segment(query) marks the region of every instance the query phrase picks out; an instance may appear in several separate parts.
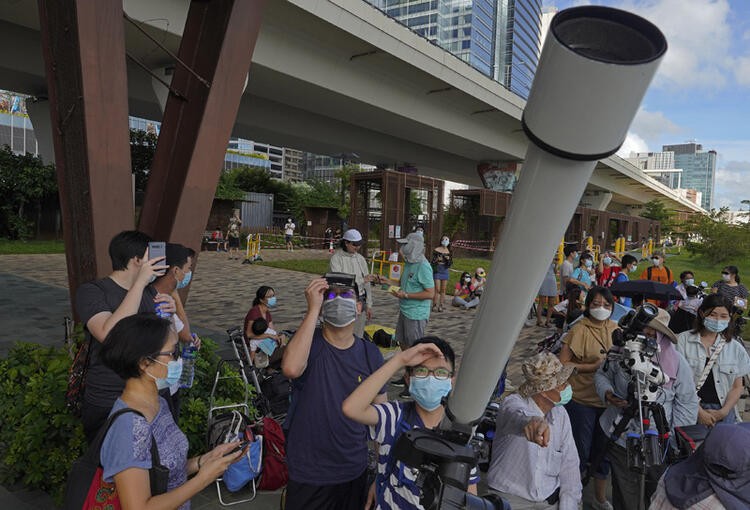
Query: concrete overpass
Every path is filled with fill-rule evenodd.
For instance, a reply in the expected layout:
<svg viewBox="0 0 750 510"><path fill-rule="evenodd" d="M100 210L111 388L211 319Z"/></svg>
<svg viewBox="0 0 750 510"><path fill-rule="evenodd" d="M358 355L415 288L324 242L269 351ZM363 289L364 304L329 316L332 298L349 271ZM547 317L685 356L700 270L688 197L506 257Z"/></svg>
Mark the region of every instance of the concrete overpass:
<svg viewBox="0 0 750 510"><path fill-rule="evenodd" d="M418 167L423 174L477 186L481 185L476 168L483 161L518 161L524 157L527 141L519 124L525 101L435 45L411 32L361 0L270 0L253 57L253 64L232 135L325 154L356 152L364 162L393 166L406 163ZM0 88L43 97L46 93L36 0L0 0ZM683 199L623 159L613 156L599 163L582 202L589 207L628 212L655 198L661 198L671 210L700 211L700 207ZM162 44L176 53L188 10L188 0L123 0L125 12ZM132 115L160 120L166 89L131 60L128 64L129 109ZM168 80L172 59L135 28L126 23L126 47L129 54Z"/></svg>

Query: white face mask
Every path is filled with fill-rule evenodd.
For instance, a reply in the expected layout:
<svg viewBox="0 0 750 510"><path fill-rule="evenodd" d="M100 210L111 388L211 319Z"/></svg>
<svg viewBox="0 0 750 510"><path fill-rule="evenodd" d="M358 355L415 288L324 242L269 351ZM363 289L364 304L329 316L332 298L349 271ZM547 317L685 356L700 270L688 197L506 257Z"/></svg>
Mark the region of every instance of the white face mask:
<svg viewBox="0 0 750 510"><path fill-rule="evenodd" d="M693 278L689 278L684 281L685 286L692 286L696 283L695 282Z"/></svg>
<svg viewBox="0 0 750 510"><path fill-rule="evenodd" d="M726 282L729 282L731 276L728 274L722 274L722 280Z"/></svg>
<svg viewBox="0 0 750 510"><path fill-rule="evenodd" d="M659 267L661 263L660 259L656 258L653 258L651 259L653 266L658 267Z"/></svg>
<svg viewBox="0 0 750 510"><path fill-rule="evenodd" d="M598 307L596 308L591 308L589 311L590 315L595 319L601 321L608 319L611 315L612 311L607 309L603 307Z"/></svg>

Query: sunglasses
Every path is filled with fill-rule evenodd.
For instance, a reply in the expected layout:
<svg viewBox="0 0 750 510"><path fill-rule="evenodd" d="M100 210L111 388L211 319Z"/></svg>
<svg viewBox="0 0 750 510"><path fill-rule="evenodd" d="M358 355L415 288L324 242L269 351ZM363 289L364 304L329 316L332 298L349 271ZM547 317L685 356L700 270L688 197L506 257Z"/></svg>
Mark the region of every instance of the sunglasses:
<svg viewBox="0 0 750 510"><path fill-rule="evenodd" d="M338 290L330 289L325 292L324 297L325 300L331 300L338 296L347 299L356 299L357 295L355 293L353 289L344 289Z"/></svg>
<svg viewBox="0 0 750 510"><path fill-rule="evenodd" d="M354 246L358 247L363 243L360 241L346 241L350 244Z"/></svg>
<svg viewBox="0 0 750 510"><path fill-rule="evenodd" d="M729 275L730 273L726 271L722 271L721 274L724 275Z"/></svg>

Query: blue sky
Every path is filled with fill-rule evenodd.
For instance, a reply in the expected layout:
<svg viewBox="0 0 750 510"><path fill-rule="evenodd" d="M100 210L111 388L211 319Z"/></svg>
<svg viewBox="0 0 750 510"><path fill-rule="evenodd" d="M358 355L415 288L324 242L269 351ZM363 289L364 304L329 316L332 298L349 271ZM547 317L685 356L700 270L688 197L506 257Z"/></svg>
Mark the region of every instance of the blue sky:
<svg viewBox="0 0 750 510"><path fill-rule="evenodd" d="M695 140L703 145L704 150L717 150L718 160L714 208L726 206L739 210L741 200L750 198L750 0L544 0L543 4L561 9L577 5L594 4L621 8L638 14L650 20L660 28L668 40L669 49L632 125L620 155L626 155L630 151L661 151L661 145Z"/></svg>

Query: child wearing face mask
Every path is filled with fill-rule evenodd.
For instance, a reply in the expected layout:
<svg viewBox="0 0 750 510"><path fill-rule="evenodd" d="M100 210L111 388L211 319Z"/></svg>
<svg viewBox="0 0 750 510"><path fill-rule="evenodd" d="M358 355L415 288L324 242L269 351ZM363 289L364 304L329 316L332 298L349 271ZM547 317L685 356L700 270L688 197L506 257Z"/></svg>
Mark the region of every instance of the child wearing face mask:
<svg viewBox="0 0 750 510"><path fill-rule="evenodd" d="M438 337L425 337L416 341L409 349L399 352L355 389L343 403L342 410L347 417L359 423L369 426L369 437L380 445L374 494L370 494L366 508L371 508L370 501L374 500L376 509L393 509L406 510L423 508L419 505L420 491L415 482L419 471L407 467L390 454L401 433L414 428L436 428L446 413L441 401L451 391L455 376L455 353L448 343ZM408 402L396 401L377 404L371 403L380 389L397 372L406 367L406 378L413 401ZM478 480L478 473L475 466L470 475L468 491L476 495L476 484Z"/></svg>

